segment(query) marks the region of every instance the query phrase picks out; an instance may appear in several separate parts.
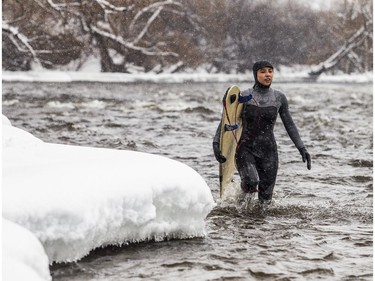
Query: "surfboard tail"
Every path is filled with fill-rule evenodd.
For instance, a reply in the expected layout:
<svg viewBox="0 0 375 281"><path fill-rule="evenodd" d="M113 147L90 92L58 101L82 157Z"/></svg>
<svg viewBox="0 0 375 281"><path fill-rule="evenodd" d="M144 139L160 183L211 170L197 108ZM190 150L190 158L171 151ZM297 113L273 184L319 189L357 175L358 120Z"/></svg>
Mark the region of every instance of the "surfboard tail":
<svg viewBox="0 0 375 281"><path fill-rule="evenodd" d="M232 182L236 167L235 162L235 156L241 132L242 132L242 126L240 121L240 117L243 107L243 103L239 103L240 95L240 89L236 86L231 86L227 91L224 96L223 101L223 110L221 122L220 141L220 148L223 155L228 160L224 163L220 164L219 170L220 186L220 196L222 197L224 193L227 186Z"/></svg>

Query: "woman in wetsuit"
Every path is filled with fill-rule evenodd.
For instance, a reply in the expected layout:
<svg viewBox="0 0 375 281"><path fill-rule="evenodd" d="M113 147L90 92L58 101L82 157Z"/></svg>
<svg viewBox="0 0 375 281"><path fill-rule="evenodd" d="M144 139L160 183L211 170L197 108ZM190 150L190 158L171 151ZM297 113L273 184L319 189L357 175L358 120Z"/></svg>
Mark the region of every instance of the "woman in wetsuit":
<svg viewBox="0 0 375 281"><path fill-rule="evenodd" d="M273 191L276 180L278 167L278 157L277 146L273 132L278 113L291 139L301 154L303 162L307 162L307 168L311 170L311 159L300 136L291 116L289 111L287 99L283 93L270 87L273 79L273 68L272 64L266 61L259 61L254 64L253 69L253 73L255 81L253 88L241 92L242 96L247 96L252 95L252 99L244 104L244 108L241 117L242 118L243 130L239 142L235 161L241 180L241 189L245 194L249 193L258 192L258 196L260 203L270 203L272 198ZM213 141L213 148L216 159L221 163L227 161L220 151L220 131L221 123L219 126Z"/></svg>

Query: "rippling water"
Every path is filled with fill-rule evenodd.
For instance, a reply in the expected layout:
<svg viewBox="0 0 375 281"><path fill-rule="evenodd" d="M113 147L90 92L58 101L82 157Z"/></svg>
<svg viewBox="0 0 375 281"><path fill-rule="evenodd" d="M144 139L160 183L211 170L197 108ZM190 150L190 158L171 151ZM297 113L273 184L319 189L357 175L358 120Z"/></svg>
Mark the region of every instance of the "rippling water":
<svg viewBox="0 0 375 281"><path fill-rule="evenodd" d="M255 205L250 211L242 210L230 200L220 201L219 196L218 165L213 156L211 142L221 114L221 97L229 85L218 83L153 84L53 83L3 83L3 112L15 126L25 129L45 141L50 142L141 151L160 154L184 162L198 171L206 180L218 205L207 217L207 238L201 239L150 242L98 249L78 263L54 265L50 269L55 280L285 280L373 280L373 129L373 101L371 84L275 84L274 87L285 92L289 100L291 112L312 157L312 171L307 170L279 120L275 128L275 133L279 148L279 174L275 189L275 200L268 211L264 212ZM239 84L243 89L251 85Z"/></svg>

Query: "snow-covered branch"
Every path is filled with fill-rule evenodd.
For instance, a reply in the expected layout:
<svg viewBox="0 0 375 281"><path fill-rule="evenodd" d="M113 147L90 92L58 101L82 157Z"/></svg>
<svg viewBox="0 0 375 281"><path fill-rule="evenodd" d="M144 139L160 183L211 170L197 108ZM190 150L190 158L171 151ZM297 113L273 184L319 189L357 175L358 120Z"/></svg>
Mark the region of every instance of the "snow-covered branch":
<svg viewBox="0 0 375 281"><path fill-rule="evenodd" d="M355 52L351 51L350 53L349 51L347 58L348 56L348 58L355 66L358 70L362 71L363 69L362 65L361 64L362 62L360 58Z"/></svg>
<svg viewBox="0 0 375 281"><path fill-rule="evenodd" d="M134 8L134 3L133 5L125 6L116 6L105 0L95 0L96 3L103 9L104 13L104 17L106 22L108 22L109 17L108 19L109 14L128 11Z"/></svg>
<svg viewBox="0 0 375 281"><path fill-rule="evenodd" d="M26 48L30 53L37 64L41 65L41 63L37 56L37 54L33 47L29 44L29 39L23 34L19 32L18 28L14 27L3 21L2 24L2 30L7 32L18 39ZM18 44L14 44L18 47L20 46Z"/></svg>
<svg viewBox="0 0 375 281"><path fill-rule="evenodd" d="M176 57L180 56L176 53L172 52L165 52L157 50L155 51L149 48L146 48L134 45L134 43L125 41L123 37L119 36L117 36L109 32L102 30L99 28L93 25L91 25L91 30L96 33L106 38L108 38L120 44L126 48L133 50L138 51L146 55L155 56L172 56Z"/></svg>
<svg viewBox="0 0 375 281"><path fill-rule="evenodd" d="M121 12L128 11L134 8L134 4L130 5L122 6L117 6L110 3L109 1L105 0L94 0L103 10L106 13L117 12ZM53 9L57 11L62 11L65 7L65 9L71 7L80 7L82 6L82 2L58 3L54 2L54 0L47 0L47 2ZM40 4L39 0L33 0L36 2Z"/></svg>
<svg viewBox="0 0 375 281"><path fill-rule="evenodd" d="M125 6L116 6L105 0L95 0L104 10L109 9L116 12L122 12L131 10L134 6L134 3L133 5Z"/></svg>
<svg viewBox="0 0 375 281"><path fill-rule="evenodd" d="M141 16L150 11L155 9L159 9L159 7L167 5L174 5L180 7L182 7L182 4L172 0L167 0L165 1L157 2L150 5L140 10L135 16L129 26L129 30L132 30L134 27L137 21Z"/></svg>
<svg viewBox="0 0 375 281"><path fill-rule="evenodd" d="M75 6L77 6L77 7L81 6L81 3L77 2L65 3L58 3L58 4L56 3L52 0L47 0L47 1L52 8L58 11L61 11L63 7L64 8Z"/></svg>
<svg viewBox="0 0 375 281"><path fill-rule="evenodd" d="M133 44L137 44L143 37L147 32L149 28L152 23L159 15L163 8L163 6L160 6L149 19L146 24L142 31L141 31L137 37L133 42Z"/></svg>

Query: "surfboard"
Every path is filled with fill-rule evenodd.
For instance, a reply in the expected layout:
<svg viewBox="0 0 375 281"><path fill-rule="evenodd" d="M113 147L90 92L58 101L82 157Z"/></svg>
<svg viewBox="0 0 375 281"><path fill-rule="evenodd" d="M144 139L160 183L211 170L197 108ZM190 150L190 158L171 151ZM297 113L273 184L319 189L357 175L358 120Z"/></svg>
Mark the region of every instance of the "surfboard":
<svg viewBox="0 0 375 281"><path fill-rule="evenodd" d="M225 191L228 186L233 180L236 168L235 161L235 155L237 147L238 142L241 135L242 129L242 125L240 121L240 116L242 112L243 107L243 103L239 103L240 93L240 89L235 85L227 89L224 96L223 101L223 109L221 121L220 142L220 150L223 156L227 158L226 162L219 164L220 192L220 197L222 197Z"/></svg>

